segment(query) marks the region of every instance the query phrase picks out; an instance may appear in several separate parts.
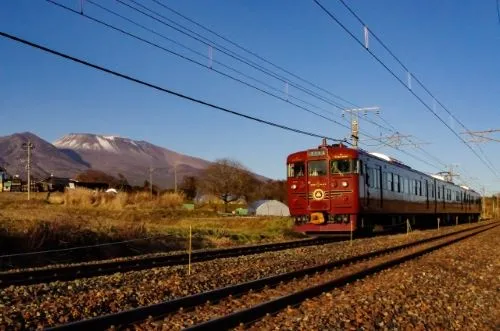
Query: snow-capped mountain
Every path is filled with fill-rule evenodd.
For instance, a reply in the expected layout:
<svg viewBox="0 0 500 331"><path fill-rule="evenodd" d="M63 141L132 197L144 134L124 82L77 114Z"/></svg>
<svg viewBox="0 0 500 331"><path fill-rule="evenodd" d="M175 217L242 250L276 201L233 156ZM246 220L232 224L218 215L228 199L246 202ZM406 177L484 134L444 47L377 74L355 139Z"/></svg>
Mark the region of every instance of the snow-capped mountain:
<svg viewBox="0 0 500 331"><path fill-rule="evenodd" d="M119 172L124 175L132 185L142 185L145 179L149 179L149 167L154 168L153 177L153 182L162 187L172 187L174 180L175 166L176 168L178 180L187 175L197 175L211 163L202 159L184 155L144 141L139 141L115 136L73 133L62 137L52 144L67 155L89 164L94 169L101 170L117 178Z"/></svg>
<svg viewBox="0 0 500 331"><path fill-rule="evenodd" d="M125 176L131 185L143 185L145 180L149 180L151 167L153 171L153 184L163 188L173 188L175 174L179 184L184 176L198 176L210 163L209 161L175 152L148 142L134 140L117 136L73 133L62 137L52 144L29 132L0 137L0 166L5 168L10 175L19 175L23 180L27 178L26 164L27 152L22 148L23 143L30 141L35 147L32 151L32 173L35 179L41 179L50 175L73 178L79 173L89 169L100 170L117 178L119 173ZM258 180L266 180L269 178L254 174Z"/></svg>

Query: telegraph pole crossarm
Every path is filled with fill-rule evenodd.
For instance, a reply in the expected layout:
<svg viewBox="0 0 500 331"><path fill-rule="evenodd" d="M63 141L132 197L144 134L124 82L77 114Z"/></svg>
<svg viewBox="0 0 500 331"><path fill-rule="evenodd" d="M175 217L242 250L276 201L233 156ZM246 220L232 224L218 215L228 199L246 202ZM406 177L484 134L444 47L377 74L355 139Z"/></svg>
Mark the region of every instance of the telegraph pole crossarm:
<svg viewBox="0 0 500 331"><path fill-rule="evenodd" d="M359 112L364 112L365 114L370 111L374 111L378 114L380 113L379 108L380 107L366 107L364 108L360 108L344 109L344 111L350 113L351 121L351 135L353 146L356 150L358 148L359 136Z"/></svg>

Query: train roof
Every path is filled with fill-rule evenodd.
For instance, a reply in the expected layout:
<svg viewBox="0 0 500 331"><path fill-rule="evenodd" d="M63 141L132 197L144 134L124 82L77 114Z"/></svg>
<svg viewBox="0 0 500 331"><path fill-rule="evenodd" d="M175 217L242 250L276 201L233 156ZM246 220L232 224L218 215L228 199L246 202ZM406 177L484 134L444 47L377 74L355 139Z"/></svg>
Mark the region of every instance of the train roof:
<svg viewBox="0 0 500 331"><path fill-rule="evenodd" d="M406 164L394 158L382 153L376 152L369 152L365 150L360 149L360 152L373 156L385 161L410 169L413 171L418 172L424 175L429 176L430 176L439 180L459 187L465 190L479 194L478 192L471 188L467 186L458 184L448 180L445 177L438 174L427 174L415 169L414 169Z"/></svg>

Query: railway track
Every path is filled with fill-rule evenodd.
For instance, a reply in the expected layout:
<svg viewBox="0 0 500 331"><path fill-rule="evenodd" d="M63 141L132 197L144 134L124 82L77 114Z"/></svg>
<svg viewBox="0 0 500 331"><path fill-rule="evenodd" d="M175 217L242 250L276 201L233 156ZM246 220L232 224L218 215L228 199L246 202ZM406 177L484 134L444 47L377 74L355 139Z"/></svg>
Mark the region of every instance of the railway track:
<svg viewBox="0 0 500 331"><path fill-rule="evenodd" d="M228 329L253 322L269 314L275 313L289 306L299 304L305 300L369 275L396 265L488 230L500 224L490 224L475 227L381 250L313 267L230 286L148 306L54 327L48 330L72 330L107 329L113 326L119 329L136 324L145 323L151 327L161 329L213 330Z"/></svg>
<svg viewBox="0 0 500 331"><path fill-rule="evenodd" d="M189 257L187 253L149 257L137 259L65 266L58 266L50 268L41 268L0 273L0 289L12 285L26 285L46 282L59 281L66 281L81 278L98 276L111 274L119 272L135 271L164 266L183 265L189 263ZM255 254L271 251L276 251L308 246L325 244L338 241L338 238L328 238L322 237L317 238L276 243L200 251L196 251L191 254L191 262L197 262L213 260L213 259Z"/></svg>

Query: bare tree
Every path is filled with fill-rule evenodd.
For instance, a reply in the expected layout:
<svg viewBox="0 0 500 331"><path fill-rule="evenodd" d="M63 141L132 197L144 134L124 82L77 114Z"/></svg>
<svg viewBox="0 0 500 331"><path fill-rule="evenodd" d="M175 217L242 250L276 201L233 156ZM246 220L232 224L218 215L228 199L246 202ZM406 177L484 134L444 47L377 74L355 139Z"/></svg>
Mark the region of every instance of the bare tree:
<svg viewBox="0 0 500 331"><path fill-rule="evenodd" d="M201 178L200 186L203 192L215 195L223 201L225 206L225 212L228 212L228 204L233 201L235 201L242 197L246 196L250 189L253 181L253 175L243 167L243 165L237 161L228 159L220 159L215 162L206 169L202 175Z"/></svg>

